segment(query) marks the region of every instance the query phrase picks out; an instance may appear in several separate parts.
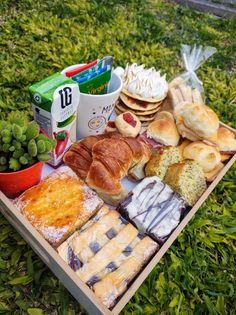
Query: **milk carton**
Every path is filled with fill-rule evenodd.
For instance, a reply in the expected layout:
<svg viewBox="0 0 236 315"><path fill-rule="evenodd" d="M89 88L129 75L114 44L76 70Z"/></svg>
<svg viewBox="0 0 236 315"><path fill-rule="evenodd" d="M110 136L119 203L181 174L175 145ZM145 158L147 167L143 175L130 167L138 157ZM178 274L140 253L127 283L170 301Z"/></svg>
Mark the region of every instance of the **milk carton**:
<svg viewBox="0 0 236 315"><path fill-rule="evenodd" d="M63 155L76 139L76 121L77 109L80 97L79 85L74 81L59 73L57 73L31 86L29 89L35 121L39 124L42 133L56 140L57 144L52 154L52 159L48 162L54 167L58 166L62 161Z"/></svg>

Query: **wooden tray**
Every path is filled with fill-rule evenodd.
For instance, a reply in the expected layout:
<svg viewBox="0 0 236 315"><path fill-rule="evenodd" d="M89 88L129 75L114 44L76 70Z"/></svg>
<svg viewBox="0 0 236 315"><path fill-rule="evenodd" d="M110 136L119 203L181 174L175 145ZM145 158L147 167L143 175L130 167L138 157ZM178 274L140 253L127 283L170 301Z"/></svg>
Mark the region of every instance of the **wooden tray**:
<svg viewBox="0 0 236 315"><path fill-rule="evenodd" d="M110 310L104 306L89 287L81 281L75 273L51 246L36 230L3 193L0 191L0 209L2 213L6 218L15 228L32 248L40 257L44 262L60 280L68 290L87 311L91 314L118 314L124 307L162 257L203 203L208 197L212 191L236 160L236 154L234 154L217 176L215 179L208 187L201 197L188 213L169 237L168 239L157 253L140 273L112 310ZM233 131L236 135L236 130L233 129L222 123L220 124Z"/></svg>

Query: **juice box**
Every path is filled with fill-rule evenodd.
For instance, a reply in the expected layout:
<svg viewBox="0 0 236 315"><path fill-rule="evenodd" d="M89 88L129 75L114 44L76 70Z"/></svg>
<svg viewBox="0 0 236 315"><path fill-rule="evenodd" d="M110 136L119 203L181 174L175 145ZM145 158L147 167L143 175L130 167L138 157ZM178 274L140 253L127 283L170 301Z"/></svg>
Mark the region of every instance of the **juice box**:
<svg viewBox="0 0 236 315"><path fill-rule="evenodd" d="M40 125L41 132L57 141L56 147L51 155L52 158L49 164L55 167L61 163L64 154L74 141L76 141L76 122L77 108L79 104L80 92L78 84L71 79L59 73L53 75L29 87L29 89L34 117L35 121Z"/></svg>

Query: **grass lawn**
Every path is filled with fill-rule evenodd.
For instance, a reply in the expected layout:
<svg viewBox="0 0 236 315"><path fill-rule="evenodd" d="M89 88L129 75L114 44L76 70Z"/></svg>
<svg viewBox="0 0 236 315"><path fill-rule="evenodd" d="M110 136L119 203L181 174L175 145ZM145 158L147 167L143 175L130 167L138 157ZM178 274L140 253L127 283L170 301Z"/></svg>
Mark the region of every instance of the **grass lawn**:
<svg viewBox="0 0 236 315"><path fill-rule="evenodd" d="M207 104L216 110L222 121L236 128L236 20L225 20L207 14L199 13L168 1L120 0L107 1L65 0L1 0L0 5L0 118L5 118L12 111L18 110L27 115L31 115L31 106L29 101L28 88L31 84L40 80L69 65L89 61L105 55L114 55L115 65L123 66L128 62L144 63L162 69L170 79L182 71L182 64L179 52L181 43L209 45L216 47L218 52L197 72L204 84ZM122 314L178 314L182 315L193 314L236 315L236 165L234 165L165 255L125 308ZM55 314L71 315L85 312L7 221L0 214L0 314L57 315Z"/></svg>

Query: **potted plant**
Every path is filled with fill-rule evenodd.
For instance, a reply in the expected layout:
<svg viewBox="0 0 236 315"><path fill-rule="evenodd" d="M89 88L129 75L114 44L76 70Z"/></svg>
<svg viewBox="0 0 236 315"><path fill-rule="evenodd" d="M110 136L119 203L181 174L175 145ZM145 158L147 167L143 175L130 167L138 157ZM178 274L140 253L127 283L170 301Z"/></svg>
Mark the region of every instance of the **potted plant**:
<svg viewBox="0 0 236 315"><path fill-rule="evenodd" d="M51 159L50 154L56 145L56 141L48 137L44 134L40 133L39 125L35 121L30 122L26 119L19 115L16 114L11 116L8 121L0 121L0 190L6 194L10 198L14 198L22 192L32 186L37 184L40 180L42 171L43 162L47 162Z"/></svg>

